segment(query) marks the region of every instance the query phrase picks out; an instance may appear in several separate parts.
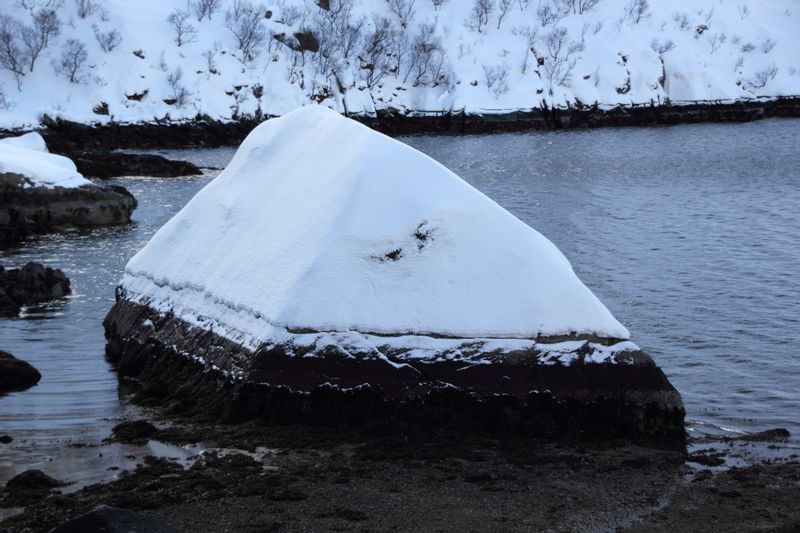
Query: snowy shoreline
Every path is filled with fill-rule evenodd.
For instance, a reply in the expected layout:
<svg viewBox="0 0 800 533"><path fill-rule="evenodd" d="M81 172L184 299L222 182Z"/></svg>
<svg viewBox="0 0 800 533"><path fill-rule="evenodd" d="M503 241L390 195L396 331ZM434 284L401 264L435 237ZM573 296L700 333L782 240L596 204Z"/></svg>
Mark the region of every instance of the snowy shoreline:
<svg viewBox="0 0 800 533"><path fill-rule="evenodd" d="M642 104L633 106L566 108L534 108L488 111L481 113L419 111L402 114L389 110L380 110L372 114L348 114L349 117L389 136L414 134L437 135L457 135L613 127L648 127L721 122L739 123L768 118L800 118L800 96L780 96L746 100L688 102L656 105ZM159 149L237 145L261 122L251 118L222 121L203 115L190 119L166 121L103 123L80 123L62 119L46 117L39 129L0 130L0 138L35 130L44 137L54 153L71 154L77 151L99 151L111 149Z"/></svg>

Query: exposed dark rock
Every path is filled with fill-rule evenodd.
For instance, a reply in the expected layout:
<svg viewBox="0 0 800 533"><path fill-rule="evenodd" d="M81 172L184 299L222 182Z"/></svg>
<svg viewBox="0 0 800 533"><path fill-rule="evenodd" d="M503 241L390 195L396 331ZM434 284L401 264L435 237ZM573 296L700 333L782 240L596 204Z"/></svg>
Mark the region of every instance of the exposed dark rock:
<svg viewBox="0 0 800 533"><path fill-rule="evenodd" d="M787 440L790 436L790 432L784 428L776 428L743 436L738 439L740 440L758 442L782 442Z"/></svg>
<svg viewBox="0 0 800 533"><path fill-rule="evenodd" d="M68 229L124 224L129 223L133 212L137 205L136 199L125 188L117 186L99 186L89 185L71 188L35 186L34 182L21 175L5 173L0 175L0 246L11 244L22 240L29 235L51 233Z"/></svg>
<svg viewBox="0 0 800 533"><path fill-rule="evenodd" d="M15 476L8 481L5 486L6 490L17 491L36 491L47 490L58 487L65 486L64 482L59 481L36 469L27 470Z"/></svg>
<svg viewBox="0 0 800 533"><path fill-rule="evenodd" d="M157 428L151 423L145 420L135 420L133 421L128 421L118 424L112 428L113 438L118 441L125 442L136 442L145 440L157 432Z"/></svg>
<svg viewBox="0 0 800 533"><path fill-rule="evenodd" d="M585 109L569 108L537 108L498 114L469 114L458 111L433 115L421 115L394 108L379 109L374 116L354 115L350 117L388 135L427 134L465 134L573 128L649 126L709 122L744 122L773 117L800 117L800 97L779 97L773 100L726 103L711 101L682 105L673 105L669 103L633 105L607 109L591 106ZM73 154L83 151L99 151L115 149L145 148L156 149L190 147L213 147L227 145L238 145L261 121L248 116L233 122L221 122L201 114L191 122L144 124L112 124L91 126L45 116L42 122L44 128L40 131L52 153Z"/></svg>
<svg viewBox="0 0 800 533"><path fill-rule="evenodd" d="M137 176L170 177L197 175L203 173L197 166L189 162L172 160L153 154L134 154L99 152L83 152L76 154L67 154L75 163L79 172L87 177L106 179L121 176Z"/></svg>
<svg viewBox="0 0 800 533"><path fill-rule="evenodd" d="M712 453L708 454L702 453L695 453L687 457L687 462L698 464L706 466L721 466L726 462L720 453Z"/></svg>
<svg viewBox="0 0 800 533"><path fill-rule="evenodd" d="M22 306L45 302L63 297L71 293L70 281L61 270L45 267L39 263L29 262L21 268L7 270L0 264L0 316L17 314Z"/></svg>
<svg viewBox="0 0 800 533"><path fill-rule="evenodd" d="M681 398L649 356L641 352L626 354L629 364L601 363L562 365L538 365L538 353L518 353L501 363L467 366L454 361L413 362L395 367L377 359L349 357L339 353L319 353L307 358L282 345L253 353L238 344L169 316L164 317L121 296L105 320L107 353L121 377L140 386L133 400L147 404L165 406L169 413L237 423L254 419L273 424L301 423L325 426L356 426L388 420L437 431L447 430L497 434L521 434L574 441L625 439L665 447L683 447L685 439ZM228 379L222 372L241 373L243 380Z"/></svg>
<svg viewBox="0 0 800 533"><path fill-rule="evenodd" d="M31 365L25 361L21 361L5 351L0 350L0 394L15 391L23 390L31 387L37 384L41 378L41 374ZM8 440L0 440L0 442L8 443L14 440L10 437L4 435L1 439L10 439Z"/></svg>
<svg viewBox="0 0 800 533"><path fill-rule="evenodd" d="M1 436L0 437L0 443L5 444L9 444L14 441L13 437L12 437L8 435L3 435Z"/></svg>
<svg viewBox="0 0 800 533"><path fill-rule="evenodd" d="M104 505L100 505L91 511L64 523L51 530L51 533L128 533L132 532L141 533L171 533L175 531L161 522L148 516L128 510Z"/></svg>

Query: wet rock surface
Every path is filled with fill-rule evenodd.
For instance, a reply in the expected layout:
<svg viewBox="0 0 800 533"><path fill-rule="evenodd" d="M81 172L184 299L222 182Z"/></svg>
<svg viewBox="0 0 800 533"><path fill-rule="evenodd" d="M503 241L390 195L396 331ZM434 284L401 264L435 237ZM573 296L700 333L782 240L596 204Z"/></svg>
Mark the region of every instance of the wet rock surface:
<svg viewBox="0 0 800 533"><path fill-rule="evenodd" d="M0 316L16 315L23 306L45 302L61 298L71 293L70 282L66 275L59 269L53 269L34 262L29 262L20 268L6 269L0 264Z"/></svg>
<svg viewBox="0 0 800 533"><path fill-rule="evenodd" d="M128 533L134 531L138 533L171 533L175 531L159 521L141 514L124 509L101 505L89 512L62 524L53 529L50 533Z"/></svg>
<svg viewBox="0 0 800 533"><path fill-rule="evenodd" d="M134 443L145 441L151 436L157 432L157 428L151 423L145 420L134 420L120 423L112 428L112 439L119 442Z"/></svg>
<svg viewBox="0 0 800 533"><path fill-rule="evenodd" d="M105 179L121 176L178 177L203 174L201 170L191 162L171 160L155 154L135 154L117 153L83 152L68 155L75 163L79 172L86 177Z"/></svg>
<svg viewBox="0 0 800 533"><path fill-rule="evenodd" d="M75 518L102 504L125 509L181 532L334 530L555 531L631 530L636 531L792 531L800 515L795 503L800 493L800 466L797 462L758 465L716 473L686 468L681 452L638 447L564 446L529 438L490 438L445 431L420 431L392 423L369 431L342 431L310 426L265 426L254 423L234 425L176 423L158 431L153 438L176 444L204 442L208 447L189 469L171 460L148 457L137 470L124 473L113 483L90 486L70 495L52 495L28 502L24 512L0 524L0 529L12 531L44 531Z"/></svg>
<svg viewBox="0 0 800 533"><path fill-rule="evenodd" d="M41 378L41 374L33 366L26 362L18 359L9 353L0 350L0 394L27 389L37 384ZM10 436L5 435L0 438L0 442L9 443L13 440Z"/></svg>
<svg viewBox="0 0 800 533"><path fill-rule="evenodd" d="M20 174L0 174L0 246L7 246L18 242L31 235L50 233L73 229L83 229L101 226L116 225L129 223L137 202L133 195L123 187L115 186L85 186L72 188L35 186L33 182Z"/></svg>

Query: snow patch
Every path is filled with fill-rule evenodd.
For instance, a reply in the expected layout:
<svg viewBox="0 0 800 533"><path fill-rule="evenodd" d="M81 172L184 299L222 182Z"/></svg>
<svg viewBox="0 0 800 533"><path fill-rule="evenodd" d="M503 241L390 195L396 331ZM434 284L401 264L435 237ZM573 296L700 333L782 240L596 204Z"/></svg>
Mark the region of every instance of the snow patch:
<svg viewBox="0 0 800 533"><path fill-rule="evenodd" d="M21 136L0 139L0 173L13 173L22 175L30 179L33 186L73 188L92 184L78 172L74 163L68 158L48 152L44 139L38 133L29 133Z"/></svg>

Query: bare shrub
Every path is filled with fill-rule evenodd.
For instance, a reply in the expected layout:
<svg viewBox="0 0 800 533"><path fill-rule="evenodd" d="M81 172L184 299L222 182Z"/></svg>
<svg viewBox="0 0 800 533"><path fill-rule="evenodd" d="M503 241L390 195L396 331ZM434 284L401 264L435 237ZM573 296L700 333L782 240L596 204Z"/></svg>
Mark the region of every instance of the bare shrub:
<svg viewBox="0 0 800 533"><path fill-rule="evenodd" d="M0 83L0 110L10 110L13 106L9 99L7 97L3 84Z"/></svg>
<svg viewBox="0 0 800 533"><path fill-rule="evenodd" d="M175 32L175 36L174 41L179 48L185 44L192 43L197 41L197 32L196 28L190 21L190 15L188 11L176 9L171 12L167 19L167 21Z"/></svg>
<svg viewBox="0 0 800 533"><path fill-rule="evenodd" d="M434 9L438 11L441 7L443 4L447 2L447 0L432 0L432 3L434 7Z"/></svg>
<svg viewBox="0 0 800 533"><path fill-rule="evenodd" d="M717 51L727 40L726 34L722 33L717 33L709 38L709 43L711 47L711 54Z"/></svg>
<svg viewBox="0 0 800 533"><path fill-rule="evenodd" d="M28 62L27 54L21 41L22 25L15 19L4 15L0 15L0 67L10 71L14 76L19 90L21 87L21 80L25 75Z"/></svg>
<svg viewBox="0 0 800 533"><path fill-rule="evenodd" d="M663 42L658 40L654 38L651 42L651 49L656 53L660 55L667 53L675 48L675 43L669 39Z"/></svg>
<svg viewBox="0 0 800 533"><path fill-rule="evenodd" d="M690 27L688 16L686 13L679 12L675 12L672 17L678 29L683 31Z"/></svg>
<svg viewBox="0 0 800 533"><path fill-rule="evenodd" d="M749 82L753 88L763 88L770 80L774 79L778 71L778 67L774 64L762 70L755 73L753 77Z"/></svg>
<svg viewBox="0 0 800 533"><path fill-rule="evenodd" d="M494 0L474 0L473 6L469 16L465 23L467 27L477 32L482 33L488 23L489 17L494 7Z"/></svg>
<svg viewBox="0 0 800 533"><path fill-rule="evenodd" d="M116 29L112 29L106 32L102 31L97 25L93 25L92 28L97 41L103 51L107 53L118 47L121 42L122 38L120 34Z"/></svg>
<svg viewBox="0 0 800 533"><path fill-rule="evenodd" d="M188 103L188 100L191 94L183 85L181 81L183 77L183 71L181 67L179 67L167 75L167 82L172 92L172 98L176 107L181 108Z"/></svg>
<svg viewBox="0 0 800 533"><path fill-rule="evenodd" d="M362 41L362 47L358 54L361 68L366 72L366 83L369 88L373 88L389 73L394 69L392 59L394 46L399 37L397 31L388 18L374 15L370 29L366 33Z"/></svg>
<svg viewBox="0 0 800 533"><path fill-rule="evenodd" d="M624 18L637 25L642 19L648 17L649 5L648 0L631 0L629 4L625 7L625 13Z"/></svg>
<svg viewBox="0 0 800 533"><path fill-rule="evenodd" d="M756 46L749 42L742 45L741 50L744 53L750 52L756 49Z"/></svg>
<svg viewBox="0 0 800 533"><path fill-rule="evenodd" d="M406 28L414 16L414 5L416 0L387 0L390 11L398 17L402 28Z"/></svg>
<svg viewBox="0 0 800 533"><path fill-rule="evenodd" d="M92 15L97 12L100 7L97 3L92 0L74 0L74 1L79 18L84 19Z"/></svg>
<svg viewBox="0 0 800 533"><path fill-rule="evenodd" d="M777 43L772 40L771 38L768 38L762 42L760 46L761 49L763 53L767 54L768 53L774 48Z"/></svg>
<svg viewBox="0 0 800 533"><path fill-rule="evenodd" d="M262 9L258 8L248 0L234 0L232 6L225 12L225 27L236 37L237 45L242 54L241 62L246 63L255 58L258 49L263 43L267 36L266 32L263 26L263 18Z"/></svg>
<svg viewBox="0 0 800 533"><path fill-rule="evenodd" d="M27 51L30 72L33 72L35 63L41 53L49 44L50 39L56 36L60 33L60 22L55 9L44 7L33 13L33 26L22 26L22 40ZM57 8L60 4L54 4Z"/></svg>
<svg viewBox="0 0 800 533"><path fill-rule="evenodd" d="M496 99L509 91L509 86L507 81L508 75L508 66L504 64L500 65L494 65L490 66L485 64L482 66L484 73L488 89L494 94Z"/></svg>
<svg viewBox="0 0 800 533"><path fill-rule="evenodd" d="M540 29L538 26L527 26L516 29L512 31L517 35L525 36L525 41L523 59L521 69L522 74L526 74L529 67L529 61L534 49L534 46L537 40Z"/></svg>
<svg viewBox="0 0 800 533"><path fill-rule="evenodd" d="M211 74L218 74L218 69L215 61L216 51L211 49L207 49L202 53L202 57L206 60L207 72Z"/></svg>
<svg viewBox="0 0 800 533"><path fill-rule="evenodd" d="M194 0L189 3L189 7L199 22L206 18L211 20L213 15L221 6L221 0Z"/></svg>
<svg viewBox="0 0 800 533"><path fill-rule="evenodd" d="M68 39L63 46L60 57L54 63L54 69L57 74L65 77L72 83L77 83L81 80L83 67L88 59L88 53L84 43L76 39Z"/></svg>
<svg viewBox="0 0 800 533"><path fill-rule="evenodd" d="M503 20L508 13L511 9L513 5L513 0L498 0L498 9L499 13L498 16L497 29L500 29Z"/></svg>
<svg viewBox="0 0 800 533"><path fill-rule="evenodd" d="M436 27L432 24L422 24L411 44L411 53L409 69L404 82L410 74L414 76L414 85L427 85L436 86L448 82L447 69L447 57L442 45L441 39L436 33Z"/></svg>
<svg viewBox="0 0 800 533"><path fill-rule="evenodd" d="M546 48L547 54L543 67L544 74L551 87L551 95L553 86L570 86L572 73L577 62L576 54L583 50L583 45L579 42L569 39L567 30L563 28L555 28L545 36L544 43Z"/></svg>
<svg viewBox="0 0 800 533"><path fill-rule="evenodd" d="M537 8L537 16L542 27L545 27L549 25L558 23L563 17L565 13L561 11L557 5L548 0L540 1L540 2Z"/></svg>
<svg viewBox="0 0 800 533"><path fill-rule="evenodd" d="M741 19L743 20L748 16L750 12L748 6L745 4L737 4L737 9Z"/></svg>
<svg viewBox="0 0 800 533"><path fill-rule="evenodd" d="M600 0L573 0L573 10L579 14L583 14L589 11L593 8L598 4Z"/></svg>

